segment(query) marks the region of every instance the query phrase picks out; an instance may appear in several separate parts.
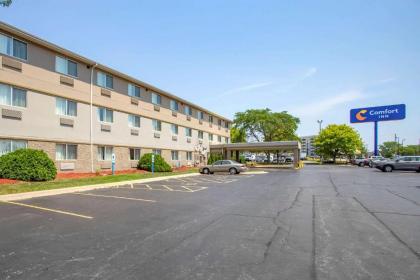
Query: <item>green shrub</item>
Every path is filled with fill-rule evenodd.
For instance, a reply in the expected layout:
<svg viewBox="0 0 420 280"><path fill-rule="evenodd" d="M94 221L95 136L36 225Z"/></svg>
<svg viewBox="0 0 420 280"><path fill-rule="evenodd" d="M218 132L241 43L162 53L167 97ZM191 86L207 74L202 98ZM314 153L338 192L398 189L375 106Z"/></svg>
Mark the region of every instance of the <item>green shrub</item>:
<svg viewBox="0 0 420 280"><path fill-rule="evenodd" d="M215 162L219 160L222 160L223 159L223 155L220 153L210 153L208 160L208 163L209 165L214 163Z"/></svg>
<svg viewBox="0 0 420 280"><path fill-rule="evenodd" d="M14 179L28 181L43 181L52 180L56 177L57 171L53 161L48 156L44 151L29 149L20 149L4 155L0 157L0 178Z"/></svg>
<svg viewBox="0 0 420 280"><path fill-rule="evenodd" d="M159 155L155 154L154 163L154 171L157 172L171 172L172 170L171 166ZM138 169L140 169L150 171L152 170L152 153L148 153L143 155L139 161L138 165Z"/></svg>

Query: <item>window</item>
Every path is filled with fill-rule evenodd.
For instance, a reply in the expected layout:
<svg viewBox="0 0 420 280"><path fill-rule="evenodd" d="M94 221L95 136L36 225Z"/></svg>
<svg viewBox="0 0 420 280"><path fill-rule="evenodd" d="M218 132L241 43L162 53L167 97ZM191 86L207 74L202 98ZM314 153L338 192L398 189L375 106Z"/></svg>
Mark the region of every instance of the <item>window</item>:
<svg viewBox="0 0 420 280"><path fill-rule="evenodd" d="M0 156L7 154L7 153L15 151L19 149L23 149L27 147L27 141L21 140L10 140L0 139Z"/></svg>
<svg viewBox="0 0 420 280"><path fill-rule="evenodd" d="M172 124L171 123L171 128L172 134L177 135L178 135L178 125Z"/></svg>
<svg viewBox="0 0 420 280"><path fill-rule="evenodd" d="M208 121L210 122L208 123L213 123L213 116L209 115Z"/></svg>
<svg viewBox="0 0 420 280"><path fill-rule="evenodd" d="M178 155L178 151L171 151L171 159L174 160L178 160L179 159Z"/></svg>
<svg viewBox="0 0 420 280"><path fill-rule="evenodd" d="M226 127L224 128L229 128L229 123L225 121L224 126Z"/></svg>
<svg viewBox="0 0 420 280"><path fill-rule="evenodd" d="M111 75L103 73L104 72L97 72L97 85L106 88L113 89L113 78Z"/></svg>
<svg viewBox="0 0 420 280"><path fill-rule="evenodd" d="M222 120L220 118L218 121L218 126L222 126Z"/></svg>
<svg viewBox="0 0 420 280"><path fill-rule="evenodd" d="M222 165L222 162L224 161L220 160L215 162L214 161L213 165Z"/></svg>
<svg viewBox="0 0 420 280"><path fill-rule="evenodd" d="M229 137L226 137L225 139L225 143L229 143Z"/></svg>
<svg viewBox="0 0 420 280"><path fill-rule="evenodd" d="M161 131L161 122L162 121L153 119L152 122L153 129L156 131Z"/></svg>
<svg viewBox="0 0 420 280"><path fill-rule="evenodd" d="M204 134L203 131L198 131L198 137L199 139L203 139L204 138Z"/></svg>
<svg viewBox="0 0 420 280"><path fill-rule="evenodd" d="M191 161L192 159L192 152L186 152L186 160Z"/></svg>
<svg viewBox="0 0 420 280"><path fill-rule="evenodd" d="M184 107L184 111L185 115L187 115L191 116L192 114L192 110L190 106L186 105Z"/></svg>
<svg viewBox="0 0 420 280"><path fill-rule="evenodd" d="M140 158L140 149L138 148L131 148L129 149L130 155L130 160L133 160L138 161Z"/></svg>
<svg viewBox="0 0 420 280"><path fill-rule="evenodd" d="M190 128L185 128L185 135L188 137L192 137L192 129Z"/></svg>
<svg viewBox="0 0 420 280"><path fill-rule="evenodd" d="M179 110L179 106L177 101L173 100L170 100L170 109L174 111L178 111Z"/></svg>
<svg viewBox="0 0 420 280"><path fill-rule="evenodd" d="M73 101L66 99L57 97L56 100L56 114L60 115L71 116L77 116L77 103Z"/></svg>
<svg viewBox="0 0 420 280"><path fill-rule="evenodd" d="M161 150L159 149L154 149L153 148L152 153L156 155L161 155Z"/></svg>
<svg viewBox="0 0 420 280"><path fill-rule="evenodd" d="M25 60L27 60L27 44L21 41L6 35L0 34L0 53L1 53L18 58Z"/></svg>
<svg viewBox="0 0 420 280"><path fill-rule="evenodd" d="M128 117L129 126L135 128L139 128L140 126L140 117L136 115L133 115L129 114Z"/></svg>
<svg viewBox="0 0 420 280"><path fill-rule="evenodd" d="M152 103L156 105L161 105L161 96L155 93L152 93Z"/></svg>
<svg viewBox="0 0 420 280"><path fill-rule="evenodd" d="M203 120L204 118L204 112L200 111L197 112L198 118L198 119Z"/></svg>
<svg viewBox="0 0 420 280"><path fill-rule="evenodd" d="M56 56L55 69L58 72L63 74L68 75L75 77L79 76L78 75L77 70L77 63L68 59L58 56Z"/></svg>
<svg viewBox="0 0 420 280"><path fill-rule="evenodd" d="M213 141L213 134L209 133L208 135L209 141Z"/></svg>
<svg viewBox="0 0 420 280"><path fill-rule="evenodd" d="M218 136L218 142L222 142L221 136Z"/></svg>
<svg viewBox="0 0 420 280"><path fill-rule="evenodd" d="M109 109L105 108L98 108L98 115L99 121L104 122L112 123L113 121L113 111Z"/></svg>
<svg viewBox="0 0 420 280"><path fill-rule="evenodd" d="M110 161L112 160L113 148L114 147L106 146L99 146L98 149L98 160L101 161Z"/></svg>
<svg viewBox="0 0 420 280"><path fill-rule="evenodd" d="M131 84L129 82L128 87L128 95L134 97L140 98L141 94L140 91L140 87L136 86L137 85Z"/></svg>
<svg viewBox="0 0 420 280"><path fill-rule="evenodd" d="M76 160L77 158L77 145L71 144L56 144L56 160Z"/></svg>
<svg viewBox="0 0 420 280"><path fill-rule="evenodd" d="M5 105L21 107L26 107L26 91L18 88L3 84L0 84L0 104Z"/></svg>

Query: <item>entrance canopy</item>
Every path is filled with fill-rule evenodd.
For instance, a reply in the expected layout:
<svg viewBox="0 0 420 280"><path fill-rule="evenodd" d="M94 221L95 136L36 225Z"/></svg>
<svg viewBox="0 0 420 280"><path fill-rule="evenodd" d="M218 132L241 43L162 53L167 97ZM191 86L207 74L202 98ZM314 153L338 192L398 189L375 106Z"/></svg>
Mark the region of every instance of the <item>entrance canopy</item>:
<svg viewBox="0 0 420 280"><path fill-rule="evenodd" d="M225 159L230 158L233 151L237 153L240 151L292 151L294 155L294 163L295 167L298 167L301 147L300 141L274 141L272 142L264 142L242 143L232 143L222 144L210 145L210 151L211 153L215 152L219 152L223 154Z"/></svg>

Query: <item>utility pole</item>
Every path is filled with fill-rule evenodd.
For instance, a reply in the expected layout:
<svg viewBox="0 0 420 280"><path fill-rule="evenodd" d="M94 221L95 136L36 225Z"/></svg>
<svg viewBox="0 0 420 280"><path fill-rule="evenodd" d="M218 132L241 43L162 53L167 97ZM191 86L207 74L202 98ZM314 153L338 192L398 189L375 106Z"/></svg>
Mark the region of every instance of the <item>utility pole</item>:
<svg viewBox="0 0 420 280"><path fill-rule="evenodd" d="M322 128L322 124L323 120L317 120L317 121L319 125L319 133L321 133Z"/></svg>

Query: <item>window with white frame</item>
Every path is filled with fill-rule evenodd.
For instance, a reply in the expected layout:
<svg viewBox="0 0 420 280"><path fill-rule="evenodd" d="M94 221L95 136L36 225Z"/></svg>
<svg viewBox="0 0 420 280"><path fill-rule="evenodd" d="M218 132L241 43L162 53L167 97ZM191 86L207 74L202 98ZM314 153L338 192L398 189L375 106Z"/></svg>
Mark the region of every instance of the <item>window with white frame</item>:
<svg viewBox="0 0 420 280"><path fill-rule="evenodd" d="M170 109L173 111L177 111L179 110L179 106L178 102L174 100L170 100Z"/></svg>
<svg viewBox="0 0 420 280"><path fill-rule="evenodd" d="M213 134L209 133L208 135L209 141L213 141Z"/></svg>
<svg viewBox="0 0 420 280"><path fill-rule="evenodd" d="M139 128L140 126L140 116L134 115L129 114L128 117L128 122L130 127L135 128Z"/></svg>
<svg viewBox="0 0 420 280"><path fill-rule="evenodd" d="M229 124L226 120L224 123L225 128L229 129L227 128L229 128Z"/></svg>
<svg viewBox="0 0 420 280"><path fill-rule="evenodd" d="M140 98L141 96L140 87L137 86L133 84L129 83L128 86L128 95L132 97L135 97Z"/></svg>
<svg viewBox="0 0 420 280"><path fill-rule="evenodd" d="M98 149L98 161L110 161L112 160L113 148L114 147L108 146L99 146Z"/></svg>
<svg viewBox="0 0 420 280"><path fill-rule="evenodd" d="M221 136L218 136L218 142L221 143L222 141L222 140Z"/></svg>
<svg viewBox="0 0 420 280"><path fill-rule="evenodd" d="M140 159L140 155L141 149L137 148L131 148L129 149L130 155L130 160L133 160L138 161Z"/></svg>
<svg viewBox="0 0 420 280"><path fill-rule="evenodd" d="M225 143L229 143L229 137L225 137Z"/></svg>
<svg viewBox="0 0 420 280"><path fill-rule="evenodd" d="M60 73L62 74L69 75L74 77L78 77L77 64L77 63L71 60L58 56L56 56L55 65L55 70Z"/></svg>
<svg viewBox="0 0 420 280"><path fill-rule="evenodd" d="M198 137L199 139L203 139L204 137L204 132L202 131L198 131Z"/></svg>
<svg viewBox="0 0 420 280"><path fill-rule="evenodd" d="M185 128L185 136L190 137L192 137L192 128Z"/></svg>
<svg viewBox="0 0 420 280"><path fill-rule="evenodd" d="M178 153L178 151L171 151L171 158L174 162L174 160L179 160Z"/></svg>
<svg viewBox="0 0 420 280"><path fill-rule="evenodd" d="M186 160L191 161L192 159L192 152L186 152Z"/></svg>
<svg viewBox="0 0 420 280"><path fill-rule="evenodd" d="M77 145L73 144L56 144L56 160L76 160L77 158Z"/></svg>
<svg viewBox="0 0 420 280"><path fill-rule="evenodd" d="M161 121L159 120L153 119L152 122L152 124L154 131L161 131Z"/></svg>
<svg viewBox="0 0 420 280"><path fill-rule="evenodd" d="M22 149L27 148L27 141L23 140L16 140L4 139L0 139L0 156L4 155L8 153L13 152L19 149Z"/></svg>
<svg viewBox="0 0 420 280"><path fill-rule="evenodd" d="M153 93L152 94L152 103L156 105L161 105L161 96L159 94Z"/></svg>
<svg viewBox="0 0 420 280"><path fill-rule="evenodd" d="M209 123L213 123L213 116L211 115L209 115L208 119Z"/></svg>
<svg viewBox="0 0 420 280"><path fill-rule="evenodd" d="M178 135L178 125L174 124L171 124L171 130L173 135Z"/></svg>
<svg viewBox="0 0 420 280"><path fill-rule="evenodd" d="M192 110L190 106L186 105L184 107L184 114L190 116L192 116Z"/></svg>
<svg viewBox="0 0 420 280"><path fill-rule="evenodd" d="M98 71L97 74L97 85L106 88L113 89L113 78L111 75Z"/></svg>
<svg viewBox="0 0 420 280"><path fill-rule="evenodd" d="M112 123L113 121L113 111L109 109L101 107L99 108L98 109L98 117L99 121L103 122Z"/></svg>
<svg viewBox="0 0 420 280"><path fill-rule="evenodd" d="M203 120L204 120L204 112L200 111L197 112L198 119Z"/></svg>
<svg viewBox="0 0 420 280"><path fill-rule="evenodd" d="M153 148L152 153L156 155L161 155L161 151L162 153L161 149L154 149Z"/></svg>
<svg viewBox="0 0 420 280"><path fill-rule="evenodd" d="M17 88L4 84L0 84L0 104L3 105L13 106L20 107L26 107L26 90L21 89Z"/></svg>
<svg viewBox="0 0 420 280"><path fill-rule="evenodd" d="M0 35L0 53L15 57L20 59L27 60L27 44L15 38L1 34Z"/></svg>
<svg viewBox="0 0 420 280"><path fill-rule="evenodd" d="M77 116L77 103L73 101L63 98L57 97L56 100L56 113L57 115L70 116Z"/></svg>

